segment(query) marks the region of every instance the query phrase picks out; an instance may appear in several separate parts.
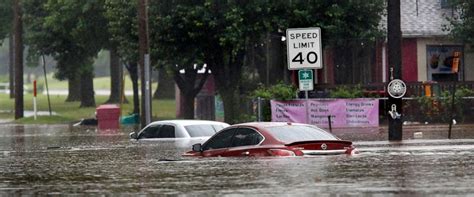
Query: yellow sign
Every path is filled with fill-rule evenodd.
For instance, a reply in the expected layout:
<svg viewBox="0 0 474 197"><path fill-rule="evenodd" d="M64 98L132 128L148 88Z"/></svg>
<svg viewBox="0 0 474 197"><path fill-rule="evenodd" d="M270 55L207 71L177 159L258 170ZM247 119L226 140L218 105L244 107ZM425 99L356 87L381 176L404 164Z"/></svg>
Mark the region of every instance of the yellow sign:
<svg viewBox="0 0 474 197"><path fill-rule="evenodd" d="M459 64L461 52L456 51L454 52L453 53L453 57L452 68L452 72L454 73L458 73L459 69Z"/></svg>

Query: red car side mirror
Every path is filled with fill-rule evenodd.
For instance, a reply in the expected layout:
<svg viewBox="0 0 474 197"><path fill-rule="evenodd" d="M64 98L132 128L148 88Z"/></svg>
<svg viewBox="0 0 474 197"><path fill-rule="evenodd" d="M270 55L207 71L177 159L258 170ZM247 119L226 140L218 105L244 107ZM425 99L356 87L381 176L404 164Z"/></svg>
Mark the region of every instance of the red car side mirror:
<svg viewBox="0 0 474 197"><path fill-rule="evenodd" d="M202 152L202 144L198 143L193 145L192 146L192 150L196 152Z"/></svg>

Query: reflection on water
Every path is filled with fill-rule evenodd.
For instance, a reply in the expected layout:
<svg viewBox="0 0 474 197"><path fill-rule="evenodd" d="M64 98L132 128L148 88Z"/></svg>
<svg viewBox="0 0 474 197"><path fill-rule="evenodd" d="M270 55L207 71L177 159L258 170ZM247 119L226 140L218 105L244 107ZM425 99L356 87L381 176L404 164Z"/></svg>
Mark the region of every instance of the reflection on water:
<svg viewBox="0 0 474 197"><path fill-rule="evenodd" d="M0 125L0 195L28 195L83 194L89 195L144 194L167 194L216 195L235 194L250 195L261 194L326 195L338 194L349 195L378 195L382 196L411 195L464 195L474 193L474 188L470 187L474 179L474 140L470 139L444 140L408 140L401 143L392 143L384 141L358 141L354 142L362 153L354 156L331 156L280 158L195 158L181 157L182 153L188 150L193 141L157 141L137 142L129 139L128 134L134 128L127 128L114 132L98 132L93 128L74 128L67 126L28 126Z"/></svg>

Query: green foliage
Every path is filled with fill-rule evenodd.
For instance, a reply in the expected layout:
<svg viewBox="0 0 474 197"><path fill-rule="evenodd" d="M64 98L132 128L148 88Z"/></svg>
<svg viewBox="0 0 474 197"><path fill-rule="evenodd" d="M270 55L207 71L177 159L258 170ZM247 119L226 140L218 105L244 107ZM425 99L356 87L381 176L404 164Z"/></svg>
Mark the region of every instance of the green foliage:
<svg viewBox="0 0 474 197"><path fill-rule="evenodd" d="M474 1L456 0L452 0L454 1L450 1L457 12L455 17L447 17L447 20L450 21L450 25L445 25L444 28L445 31L450 31L450 35L455 39L468 43L473 44L474 42Z"/></svg>
<svg viewBox="0 0 474 197"><path fill-rule="evenodd" d="M41 55L52 55L58 62L57 66L58 70L57 76L62 79L69 78L79 72L90 72L92 68L91 63L101 49L108 45L108 39L107 22L104 16L104 0L75 1L47 0L49 1L26 0L23 2L24 8L24 18L26 29L26 40L30 47L29 52Z"/></svg>
<svg viewBox="0 0 474 197"><path fill-rule="evenodd" d="M460 87L462 88L457 88L454 99L454 110L455 116L453 117L459 121L464 121L464 114L466 114L469 109L465 107L467 103L465 99L462 98L465 97L472 96L474 95L474 91L464 87ZM445 91L441 93L441 96L445 99L441 100L441 104L443 107L443 117L442 117L444 121L449 121L451 113L452 113L452 101L453 103L452 91Z"/></svg>
<svg viewBox="0 0 474 197"><path fill-rule="evenodd" d="M422 122L433 122L440 121L441 109L440 103L440 99L435 97L420 96L415 98L414 103L410 105L404 106L406 110L404 110L404 113L407 114L406 112L411 111L411 113L414 119L417 119ZM420 112L424 112L421 115Z"/></svg>
<svg viewBox="0 0 474 197"><path fill-rule="evenodd" d="M294 99L298 91L297 88L292 85L285 84L281 82L277 84L269 87L261 86L254 91L251 95L251 97L255 99L259 97L262 99L261 101L263 121L270 121L271 119L271 115L270 100L289 100Z"/></svg>
<svg viewBox="0 0 474 197"><path fill-rule="evenodd" d="M284 84L282 81L277 84L269 87L261 86L253 92L252 97L255 98L259 97L266 100L289 100L294 99L298 91L297 88L292 85Z"/></svg>
<svg viewBox="0 0 474 197"><path fill-rule="evenodd" d="M358 85L354 87L340 86L335 89L330 91L330 97L333 98L360 98L364 96L363 93L363 91L360 85Z"/></svg>
<svg viewBox="0 0 474 197"><path fill-rule="evenodd" d="M1 45L5 37L11 32L12 26L13 15L12 6L12 0L0 0L0 45Z"/></svg>
<svg viewBox="0 0 474 197"><path fill-rule="evenodd" d="M407 102L404 106L404 114L407 114L407 119L409 120L425 122L449 122L451 117L452 109L452 91L445 91L441 93L441 97L429 97L425 96L415 97L414 101ZM463 122L465 118L465 114L467 114L470 109L465 107L468 101L462 97L474 96L474 92L467 88L458 88L456 92L454 100L454 112L455 114L454 118L459 122Z"/></svg>
<svg viewBox="0 0 474 197"><path fill-rule="evenodd" d="M117 50L123 62L127 63L130 62L138 62L138 34L137 5L137 1L106 0L105 1L105 5L106 9L105 16L108 21L107 27L110 33L111 45L117 46ZM153 14L148 18L154 19ZM151 33L153 30L151 27Z"/></svg>

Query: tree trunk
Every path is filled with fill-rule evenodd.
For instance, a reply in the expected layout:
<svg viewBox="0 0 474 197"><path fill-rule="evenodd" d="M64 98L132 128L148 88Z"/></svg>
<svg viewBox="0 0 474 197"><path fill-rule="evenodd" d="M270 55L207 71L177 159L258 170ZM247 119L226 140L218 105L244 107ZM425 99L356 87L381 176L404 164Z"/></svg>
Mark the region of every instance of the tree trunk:
<svg viewBox="0 0 474 197"><path fill-rule="evenodd" d="M222 98L223 103L224 107L224 122L231 124L237 123L238 122L237 118L239 117L240 99L238 94L236 94L236 90L237 89L230 87L226 89L222 89L219 91Z"/></svg>
<svg viewBox="0 0 474 197"><path fill-rule="evenodd" d="M181 74L177 69L174 73L174 80L178 86L182 95L180 104L182 104L181 109L181 113L182 118L189 119L194 119L195 106L194 105L194 100L196 96L200 91L205 83L207 79L209 74L207 68L204 74L198 74L196 69L192 68L186 68L184 74Z"/></svg>
<svg viewBox="0 0 474 197"><path fill-rule="evenodd" d="M14 41L13 34L10 34L9 39L9 84L10 94L10 98L14 98L15 93L14 89L15 77L14 78L15 74L14 67L15 69L14 58Z"/></svg>
<svg viewBox="0 0 474 197"><path fill-rule="evenodd" d="M80 78L81 86L80 90L81 96L80 94L81 102L80 107L95 107L94 91L93 84L93 75L92 71L83 71Z"/></svg>
<svg viewBox="0 0 474 197"><path fill-rule="evenodd" d="M153 95L153 99L174 99L175 97L175 89L174 80L166 73L165 69L161 68L160 68L158 72L158 85Z"/></svg>
<svg viewBox="0 0 474 197"><path fill-rule="evenodd" d="M66 98L66 102L71 102L80 101L81 99L81 79L78 73L74 75L69 77L68 82L68 97Z"/></svg>
<svg viewBox="0 0 474 197"><path fill-rule="evenodd" d="M139 114L140 104L139 96L138 79L138 75L137 64L135 63L128 63L126 66L126 67L128 71L132 82L133 92L133 114Z"/></svg>
<svg viewBox="0 0 474 197"><path fill-rule="evenodd" d="M189 95L183 94L183 95L181 98L181 103L179 104L182 104L181 108L183 109L183 113L181 118L188 119L194 119L194 115L195 109L194 104L195 96L197 95Z"/></svg>
<svg viewBox="0 0 474 197"><path fill-rule="evenodd" d="M110 49L110 67L111 87L111 93L109 99L105 102L108 103L120 103L122 94L121 88L122 90L122 76L123 70L119 60L119 57L117 53L115 48Z"/></svg>

